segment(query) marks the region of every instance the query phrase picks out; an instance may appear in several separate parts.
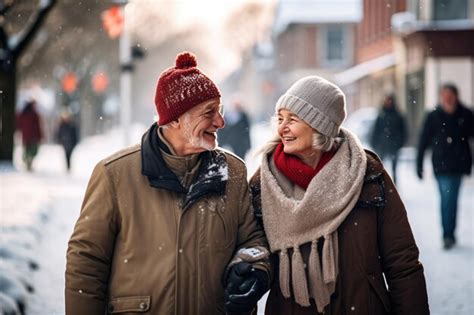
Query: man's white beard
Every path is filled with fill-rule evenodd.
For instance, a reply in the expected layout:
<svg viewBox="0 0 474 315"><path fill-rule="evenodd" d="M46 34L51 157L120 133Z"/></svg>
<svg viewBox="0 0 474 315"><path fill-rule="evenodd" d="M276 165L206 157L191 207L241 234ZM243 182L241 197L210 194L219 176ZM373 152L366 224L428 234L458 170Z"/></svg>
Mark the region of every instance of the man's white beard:
<svg viewBox="0 0 474 315"><path fill-rule="evenodd" d="M184 126L184 134L187 140L191 145L192 147L196 148L200 148L204 149L208 151L214 150L217 146L215 140L212 144L206 141L205 141L203 137L194 136L190 127L190 122L191 118L190 115L185 114L183 118Z"/></svg>
<svg viewBox="0 0 474 315"><path fill-rule="evenodd" d="M191 145L194 147L201 148L202 148L208 151L214 150L216 148L216 144L212 144L206 141L201 137L190 136L189 140Z"/></svg>

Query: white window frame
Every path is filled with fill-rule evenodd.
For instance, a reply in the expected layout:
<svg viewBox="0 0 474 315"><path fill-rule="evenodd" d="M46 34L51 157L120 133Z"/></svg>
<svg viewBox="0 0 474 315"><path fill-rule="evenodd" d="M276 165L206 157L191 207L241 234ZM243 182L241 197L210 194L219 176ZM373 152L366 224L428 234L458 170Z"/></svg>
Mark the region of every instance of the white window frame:
<svg viewBox="0 0 474 315"><path fill-rule="evenodd" d="M352 34L349 29L348 25L340 24L327 24L318 26L318 39L316 42L319 59L321 66L330 68L335 67L342 67L350 65L352 54L353 49L352 40ZM328 54L328 32L330 28L335 26L340 27L342 31L342 59L338 60L331 60L327 58Z"/></svg>

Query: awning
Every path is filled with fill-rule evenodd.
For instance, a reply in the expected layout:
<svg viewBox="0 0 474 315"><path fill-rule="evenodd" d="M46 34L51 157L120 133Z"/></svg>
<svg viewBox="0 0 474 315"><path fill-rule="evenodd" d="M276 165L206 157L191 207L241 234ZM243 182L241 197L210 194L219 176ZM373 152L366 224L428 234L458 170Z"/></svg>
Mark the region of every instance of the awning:
<svg viewBox="0 0 474 315"><path fill-rule="evenodd" d="M357 65L339 73L335 75L335 82L341 86L345 86L350 84L366 76L388 68L394 66L396 62L395 59L395 54L391 53L366 62L361 63Z"/></svg>

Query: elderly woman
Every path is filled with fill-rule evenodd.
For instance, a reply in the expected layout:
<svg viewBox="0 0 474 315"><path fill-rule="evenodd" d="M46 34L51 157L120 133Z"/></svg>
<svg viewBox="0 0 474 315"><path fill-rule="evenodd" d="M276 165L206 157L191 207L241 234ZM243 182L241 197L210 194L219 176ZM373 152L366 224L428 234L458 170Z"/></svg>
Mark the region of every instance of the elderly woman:
<svg viewBox="0 0 474 315"><path fill-rule="evenodd" d="M310 314L428 314L429 310L422 264L418 260L419 252L412 234L404 206L395 187L379 159L374 153L364 150L355 135L340 126L346 115L344 94L337 86L320 77L312 76L298 80L276 103L276 113L278 120L278 136L265 147L260 169L251 178L252 199L256 214L262 218L265 231L277 264L278 271L267 301L265 313L273 315Z"/></svg>

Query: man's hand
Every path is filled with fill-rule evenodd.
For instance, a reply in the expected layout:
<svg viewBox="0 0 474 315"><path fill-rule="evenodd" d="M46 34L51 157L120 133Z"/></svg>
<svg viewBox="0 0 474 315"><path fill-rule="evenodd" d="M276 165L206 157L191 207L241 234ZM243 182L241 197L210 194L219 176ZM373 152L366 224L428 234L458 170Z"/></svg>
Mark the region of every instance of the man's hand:
<svg viewBox="0 0 474 315"><path fill-rule="evenodd" d="M266 272L261 270L256 269L250 264L246 262L240 262L231 268L228 277L225 292L225 307L227 312L247 312L252 310L260 299L269 288L268 283L268 277Z"/></svg>

